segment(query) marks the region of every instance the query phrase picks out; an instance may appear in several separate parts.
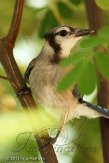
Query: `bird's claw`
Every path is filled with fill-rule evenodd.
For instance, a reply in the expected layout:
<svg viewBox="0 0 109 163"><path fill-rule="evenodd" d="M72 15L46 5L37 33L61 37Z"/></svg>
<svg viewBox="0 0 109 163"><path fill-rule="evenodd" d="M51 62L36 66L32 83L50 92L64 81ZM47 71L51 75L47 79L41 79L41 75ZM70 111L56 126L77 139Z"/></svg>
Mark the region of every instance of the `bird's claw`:
<svg viewBox="0 0 109 163"><path fill-rule="evenodd" d="M31 89L29 87L25 86L21 88L20 88L17 93L19 96L22 95L29 93L32 94Z"/></svg>

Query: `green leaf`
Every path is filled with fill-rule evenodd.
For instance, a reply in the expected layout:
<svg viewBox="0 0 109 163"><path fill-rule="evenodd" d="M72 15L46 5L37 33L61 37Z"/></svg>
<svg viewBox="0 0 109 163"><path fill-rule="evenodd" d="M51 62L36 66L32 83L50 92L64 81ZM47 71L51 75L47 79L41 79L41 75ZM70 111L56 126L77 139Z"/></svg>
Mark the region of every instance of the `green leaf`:
<svg viewBox="0 0 109 163"><path fill-rule="evenodd" d="M44 34L46 32L50 29L54 27L59 25L58 22L55 17L52 11L50 10L48 10L45 15L41 23L41 25L39 29L39 35L41 38Z"/></svg>
<svg viewBox="0 0 109 163"><path fill-rule="evenodd" d="M74 13L66 4L62 2L58 2L57 5L58 8L60 13L61 14L63 18L72 18L72 17Z"/></svg>
<svg viewBox="0 0 109 163"><path fill-rule="evenodd" d="M105 9L109 9L109 0L95 0L96 3L100 8Z"/></svg>
<svg viewBox="0 0 109 163"><path fill-rule="evenodd" d="M83 39L80 43L80 47L85 48L91 47L95 47L100 45L104 43L104 40L101 38L97 36L93 37L90 37L86 39Z"/></svg>
<svg viewBox="0 0 109 163"><path fill-rule="evenodd" d="M59 83L58 85L58 89L59 91L63 91L72 86L74 86L72 85L76 82L78 85L79 90L81 94L89 94L95 89L96 83L97 82L96 75L93 64L90 62L88 61L84 62L86 61L82 62L81 62L75 65L75 67L68 73L67 73Z"/></svg>
<svg viewBox="0 0 109 163"><path fill-rule="evenodd" d="M78 85L78 88L80 92L80 94L88 94L92 93L92 92L95 88L97 82L95 70L93 64L89 61L87 62L85 62L81 68L81 72L78 77L77 81Z"/></svg>
<svg viewBox="0 0 109 163"><path fill-rule="evenodd" d="M109 55L107 55L101 52L97 53L96 53L95 57L96 61L96 63L100 72L105 78L109 79Z"/></svg>
<svg viewBox="0 0 109 163"><path fill-rule="evenodd" d="M98 34L99 34L100 37L107 39L109 39L109 27L105 27L107 26L104 27L100 30Z"/></svg>
<svg viewBox="0 0 109 163"><path fill-rule="evenodd" d="M75 5L80 5L82 1L83 0L68 0Z"/></svg>
<svg viewBox="0 0 109 163"><path fill-rule="evenodd" d="M38 13L42 11L47 9L47 7L42 7L44 8L38 8L35 10L37 14Z"/></svg>
<svg viewBox="0 0 109 163"><path fill-rule="evenodd" d="M85 56L86 57L88 55L87 51L83 51L79 50L81 51L74 53L67 58L63 59L60 63L60 65L64 67L65 66L67 66L71 64L75 64L83 60Z"/></svg>
<svg viewBox="0 0 109 163"><path fill-rule="evenodd" d="M78 64L69 72L64 76L62 80L59 81L57 88L59 91L63 91L73 85L73 84L77 78L78 75L81 70L81 64L82 63Z"/></svg>

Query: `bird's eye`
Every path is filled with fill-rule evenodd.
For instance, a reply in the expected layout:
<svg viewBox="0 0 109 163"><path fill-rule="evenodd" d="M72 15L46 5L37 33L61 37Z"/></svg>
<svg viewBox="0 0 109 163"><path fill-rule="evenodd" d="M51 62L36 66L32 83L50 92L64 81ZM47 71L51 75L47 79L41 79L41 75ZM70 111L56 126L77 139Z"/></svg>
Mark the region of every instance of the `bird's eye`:
<svg viewBox="0 0 109 163"><path fill-rule="evenodd" d="M65 30L63 30L58 33L62 36L66 36L67 35L67 31Z"/></svg>

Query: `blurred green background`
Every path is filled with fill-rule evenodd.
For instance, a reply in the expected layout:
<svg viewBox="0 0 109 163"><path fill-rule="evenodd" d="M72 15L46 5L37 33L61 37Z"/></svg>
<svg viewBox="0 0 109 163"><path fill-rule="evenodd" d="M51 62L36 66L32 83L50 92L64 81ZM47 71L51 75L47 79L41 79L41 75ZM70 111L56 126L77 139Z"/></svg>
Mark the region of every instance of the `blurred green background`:
<svg viewBox="0 0 109 163"><path fill-rule="evenodd" d="M58 25L66 24L71 25L76 27L87 28L88 26L87 14L84 3L84 0L25 0L24 10L21 25L18 38L14 50L14 56L23 75L31 59L38 55L44 43L43 34L50 29ZM31 130L29 124L24 121L24 115L16 115L23 109L20 109L20 105L10 85L7 81L0 79L0 121L1 125L0 138L0 162L5 162L10 160L7 159L15 159L16 162L26 162L27 160L31 162L41 162L41 158L35 144L34 136L31 134ZM81 163L79 162L88 163L103 163L101 142L99 126L99 119L92 119L82 118L77 120L72 120L65 128L54 147L56 151L59 163ZM101 33L103 32L103 35L99 33L95 38L95 42L90 40L83 40L80 44L80 49L78 46L75 48L78 54L82 53L81 52L81 48L85 49L83 55L88 52L88 56L84 59L82 55L80 62L74 63L73 57L70 62L66 60L62 63L65 67L69 64L81 64L83 58L88 64L90 60L90 56L96 59L96 63L102 75L109 80L108 68L109 62L109 56L106 56L102 53L100 58L93 50L93 48L104 43L106 47L109 47L109 43L108 36L109 32L108 28L109 24L109 2L105 0L104 2L96 0L97 5L104 10L103 11L106 26ZM97 79L95 71L92 65L91 61L87 69L82 69L80 73L84 80L84 74L87 74L88 81L81 80L77 81L79 85L79 89L81 93L89 94L85 98L91 101L96 102L97 85ZM12 17L15 0L6 1L0 0L0 39L8 32L10 24ZM64 84L68 78L68 76L60 83L59 89L64 90L67 86ZM19 130L20 133L8 134L21 127L23 131ZM6 76L2 66L0 66L0 75ZM20 141L16 141L17 136L21 133L26 133L19 136ZM35 157L39 157L39 160L35 159L34 161ZM99 68L102 64L102 69ZM87 82L91 83L93 84L87 84ZM21 158L23 160L18 160ZM15 112L17 109L17 113Z"/></svg>

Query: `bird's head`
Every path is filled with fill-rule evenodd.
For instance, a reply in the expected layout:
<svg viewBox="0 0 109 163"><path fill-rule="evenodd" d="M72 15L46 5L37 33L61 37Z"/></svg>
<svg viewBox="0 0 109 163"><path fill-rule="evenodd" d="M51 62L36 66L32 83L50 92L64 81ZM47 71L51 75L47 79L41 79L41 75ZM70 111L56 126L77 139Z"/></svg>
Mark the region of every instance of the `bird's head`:
<svg viewBox="0 0 109 163"><path fill-rule="evenodd" d="M47 49L47 48L51 50L53 54L51 55L53 56L49 56L54 60L52 61L58 61L62 58L68 57L70 53L70 50L76 45L77 41L81 39L82 37L92 33L94 32L88 29L82 29L76 28L69 26L65 25L63 26L59 26L52 29L44 35L45 38L47 43L45 48Z"/></svg>

